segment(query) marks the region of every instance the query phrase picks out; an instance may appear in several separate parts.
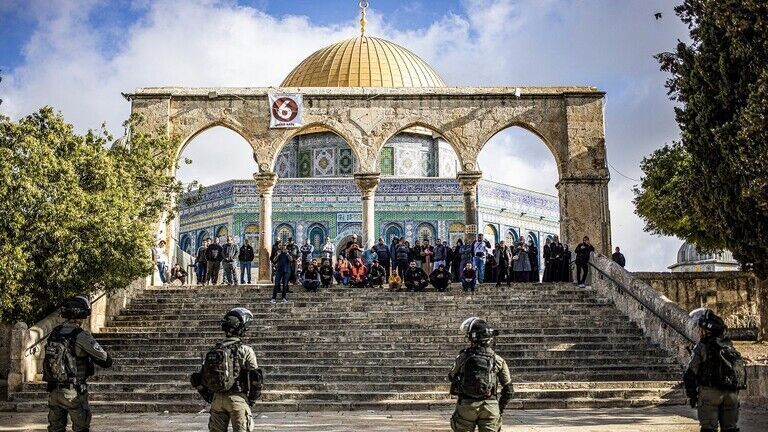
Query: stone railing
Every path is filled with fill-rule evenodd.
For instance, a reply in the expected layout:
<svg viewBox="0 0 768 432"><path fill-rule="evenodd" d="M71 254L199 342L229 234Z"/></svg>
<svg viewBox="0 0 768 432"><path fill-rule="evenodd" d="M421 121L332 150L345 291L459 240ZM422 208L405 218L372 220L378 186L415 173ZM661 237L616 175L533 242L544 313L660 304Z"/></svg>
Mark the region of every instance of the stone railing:
<svg viewBox="0 0 768 432"><path fill-rule="evenodd" d="M755 407L760 407L764 409L768 406L768 365L749 365L747 368L748 388L741 392L741 401Z"/></svg>
<svg viewBox="0 0 768 432"><path fill-rule="evenodd" d="M689 349L697 339L695 324L689 318L687 312L674 302L659 293L649 285L634 276L609 258L593 252L590 262L590 284L602 295L610 299L618 309L627 315L631 321L638 325L649 339L674 356L681 365L686 365L690 357Z"/></svg>
<svg viewBox="0 0 768 432"><path fill-rule="evenodd" d="M9 356L9 371L7 380L9 393L18 391L25 382L41 381L43 355L45 340L50 332L64 321L61 317L58 310L30 327L25 322L17 322L11 329ZM148 282L146 277L136 280L129 286L110 295L98 295L91 303L92 315L83 323L83 328L92 332L98 332L105 326L109 318L117 315L129 304L130 300L144 290Z"/></svg>

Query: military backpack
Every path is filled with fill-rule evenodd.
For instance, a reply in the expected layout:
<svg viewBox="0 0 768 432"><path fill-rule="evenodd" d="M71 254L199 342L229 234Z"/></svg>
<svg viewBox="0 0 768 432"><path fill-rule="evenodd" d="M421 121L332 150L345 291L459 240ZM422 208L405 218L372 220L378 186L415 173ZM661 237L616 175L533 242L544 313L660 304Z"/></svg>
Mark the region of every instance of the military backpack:
<svg viewBox="0 0 768 432"><path fill-rule="evenodd" d="M746 389L747 385L746 369L744 361L740 353L730 343L717 339L708 345L707 360L707 377L710 385L719 389L734 391Z"/></svg>
<svg viewBox="0 0 768 432"><path fill-rule="evenodd" d="M458 373L454 378L452 385L452 393L472 399L481 400L489 399L495 396L498 381L495 354L491 348L487 347L473 347L466 350Z"/></svg>
<svg viewBox="0 0 768 432"><path fill-rule="evenodd" d="M43 380L48 383L53 384L77 384L77 361L75 353L75 344L78 336L83 330L79 328L74 329L71 333L65 334L61 333L62 327L60 326L54 329L49 336L45 346L45 353L43 363Z"/></svg>
<svg viewBox="0 0 768 432"><path fill-rule="evenodd" d="M240 368L237 359L237 353L240 343L239 341L229 341L216 344L206 355L204 361L202 369L202 384L209 390L215 393L224 393L230 391L238 382L240 372Z"/></svg>

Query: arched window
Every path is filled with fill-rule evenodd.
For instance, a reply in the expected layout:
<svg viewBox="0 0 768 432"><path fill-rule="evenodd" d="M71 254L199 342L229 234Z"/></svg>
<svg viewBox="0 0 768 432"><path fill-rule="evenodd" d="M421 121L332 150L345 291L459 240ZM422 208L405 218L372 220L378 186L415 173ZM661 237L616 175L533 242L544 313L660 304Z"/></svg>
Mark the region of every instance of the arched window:
<svg viewBox="0 0 768 432"><path fill-rule="evenodd" d="M527 237L527 243L529 244L532 242L535 247L539 249L539 243L537 234L533 232L528 232Z"/></svg>
<svg viewBox="0 0 768 432"><path fill-rule="evenodd" d="M393 223L387 226L385 230L384 238L386 243L389 244L392 242L393 238L397 237L398 239L402 237L403 233L402 227L398 224Z"/></svg>
<svg viewBox="0 0 768 432"><path fill-rule="evenodd" d="M248 240L250 245L256 249L257 247L259 235L260 234L259 229L259 225L255 223L252 223L245 226L243 232L243 239Z"/></svg>
<svg viewBox="0 0 768 432"><path fill-rule="evenodd" d="M198 233L196 245L199 249L202 245L204 240L210 236L208 232L204 230Z"/></svg>
<svg viewBox="0 0 768 432"><path fill-rule="evenodd" d="M423 223L418 226L417 231L417 240L422 241L428 240L432 244L435 236L435 230L433 225L429 223Z"/></svg>
<svg viewBox="0 0 768 432"><path fill-rule="evenodd" d="M290 225L286 224L281 224L276 228L275 235L275 241L280 240L284 243L287 243L288 239L294 237L293 229Z"/></svg>
<svg viewBox="0 0 768 432"><path fill-rule="evenodd" d="M485 239L492 243L495 243L499 241L497 228L493 225L489 224L487 224L484 228L483 232Z"/></svg>
<svg viewBox="0 0 768 432"><path fill-rule="evenodd" d="M180 246L181 249L189 254L193 254L192 247L192 241L191 236L190 236L186 234L181 237Z"/></svg>
<svg viewBox="0 0 768 432"><path fill-rule="evenodd" d="M313 256L319 256L323 247L326 234L324 227L320 225L313 225L308 231L308 237L311 244L314 248Z"/></svg>
<svg viewBox="0 0 768 432"><path fill-rule="evenodd" d="M519 237L517 230L513 228L511 228L506 231L504 240L507 245L511 245L517 241Z"/></svg>
<svg viewBox="0 0 768 432"><path fill-rule="evenodd" d="M222 243L225 242L227 237L229 233L228 227L225 225L221 225L216 231L216 235Z"/></svg>

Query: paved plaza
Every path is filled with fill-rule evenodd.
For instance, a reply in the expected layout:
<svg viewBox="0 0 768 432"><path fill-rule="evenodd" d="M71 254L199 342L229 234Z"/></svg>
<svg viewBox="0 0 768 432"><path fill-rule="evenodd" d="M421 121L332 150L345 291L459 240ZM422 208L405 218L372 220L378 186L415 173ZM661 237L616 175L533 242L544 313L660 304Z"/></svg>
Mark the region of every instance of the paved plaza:
<svg viewBox="0 0 768 432"><path fill-rule="evenodd" d="M641 431L656 432L694 432L699 430L694 417L694 411L687 407L675 406L658 408L545 410L512 411L505 414L503 431L527 432L554 431L605 432ZM321 431L326 432L359 431L385 432L396 431L422 432L433 431L449 431L448 420L451 412L443 411L359 412L268 413L260 415L255 419L255 431ZM207 431L208 413L183 415L179 414L152 414L116 414L94 415L93 429L97 431ZM42 431L46 428L45 413L0 413L0 431ZM768 411L758 410L742 410L741 432L763 432L768 430Z"/></svg>

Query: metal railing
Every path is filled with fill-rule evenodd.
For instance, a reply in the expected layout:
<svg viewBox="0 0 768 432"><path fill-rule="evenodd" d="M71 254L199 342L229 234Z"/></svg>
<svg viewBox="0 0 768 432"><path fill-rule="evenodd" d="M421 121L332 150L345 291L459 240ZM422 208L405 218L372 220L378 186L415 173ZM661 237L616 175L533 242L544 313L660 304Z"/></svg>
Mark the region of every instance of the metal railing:
<svg viewBox="0 0 768 432"><path fill-rule="evenodd" d="M654 308L635 295L633 291L623 283L618 281L612 277L606 272L597 266L590 260L588 264L602 276L611 281L618 289L621 293L629 295L631 297L645 309L647 310L663 323L663 325L670 328L692 344L697 343L687 333L679 328L665 317L657 312Z"/></svg>
<svg viewBox="0 0 768 432"><path fill-rule="evenodd" d="M38 354L40 351L39 345L43 342L49 337L52 331L46 334L40 339L25 349L25 357L27 357ZM91 305L95 303L100 300L106 296L106 292L104 292L91 301Z"/></svg>

